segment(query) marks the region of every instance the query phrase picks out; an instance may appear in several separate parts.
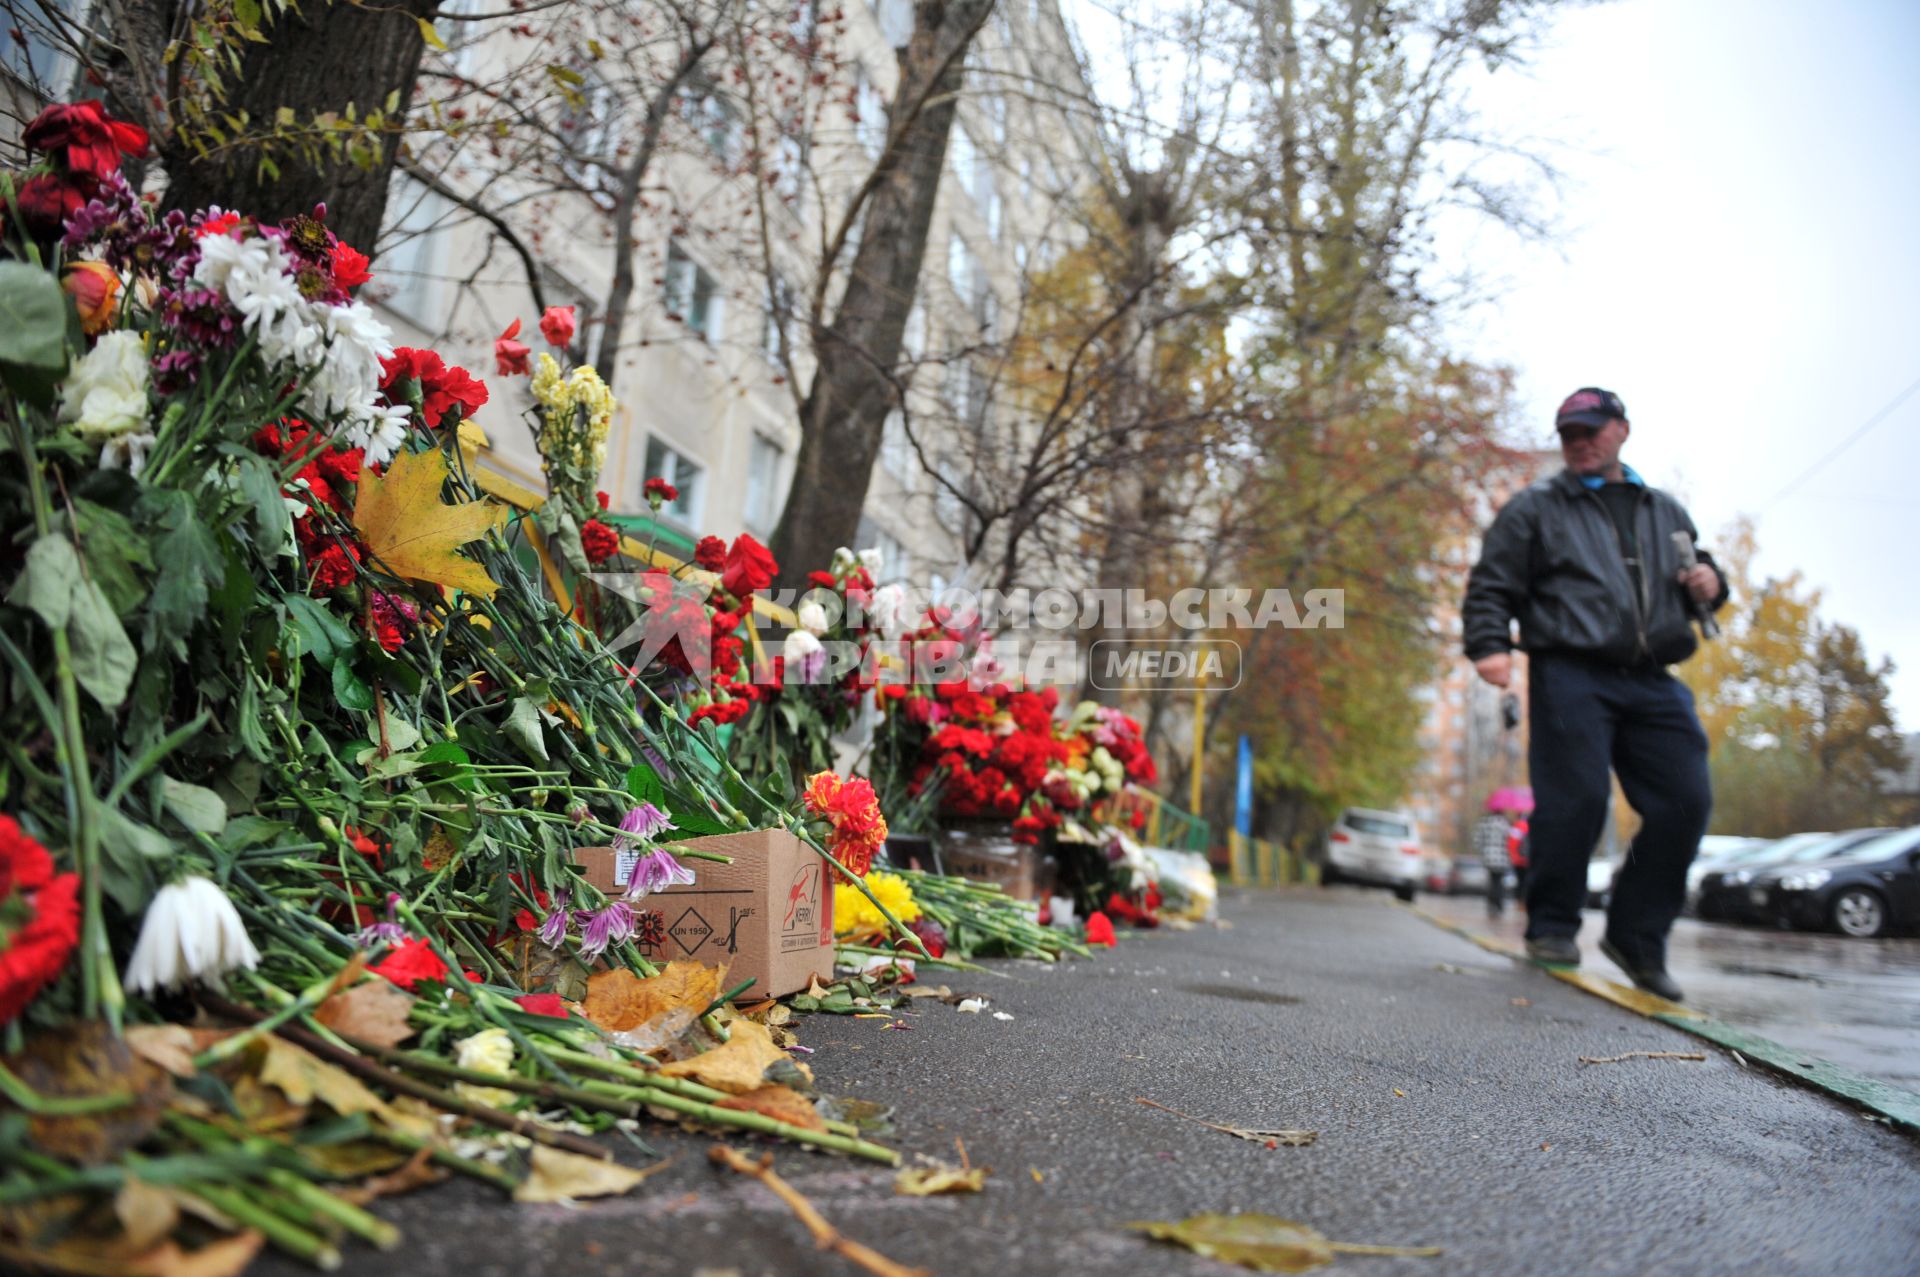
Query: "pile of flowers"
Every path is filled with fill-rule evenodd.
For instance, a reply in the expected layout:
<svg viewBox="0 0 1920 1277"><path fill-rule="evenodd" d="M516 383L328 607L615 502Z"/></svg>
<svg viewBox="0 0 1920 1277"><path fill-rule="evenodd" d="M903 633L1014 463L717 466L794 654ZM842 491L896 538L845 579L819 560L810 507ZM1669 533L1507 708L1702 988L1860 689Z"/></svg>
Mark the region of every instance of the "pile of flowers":
<svg viewBox="0 0 1920 1277"><path fill-rule="evenodd" d="M0 654L13 695L0 700L0 1023L28 1044L7 1095L25 1107L53 1076L32 1063L96 1050L123 1063L98 1084L154 1097L117 1135L113 1156L171 1168L169 1188L214 1220L261 1224L234 1245L272 1244L328 1268L346 1237L391 1241L391 1227L336 1197L317 1214L313 1185L425 1155L516 1193L538 1191L540 1159L605 1151L530 1118L555 1107L604 1129L642 1104L714 1124L748 1124L703 1083L654 1079L593 995L596 981L662 979L640 951L644 895L697 874L700 835L803 822L741 775L706 733L545 599L516 556L528 519L487 500L468 476L459 427L489 400L484 383L432 351L402 348L353 291L368 281L366 260L327 230L324 208L274 224L222 209L157 214L116 169L145 139L92 105L50 108L26 130L36 165L0 178L0 309L0 410ZM296 1128L255 1131L251 1111L217 1099L299 1076L336 1095L349 1067L358 1089L420 1095L474 1124L517 1128L540 1152L503 1148L488 1162L455 1154L442 1128L375 1100L356 1108L351 1159L328 1162ZM77 1168L30 1139L14 1152L36 1160L6 1188L39 1212L0 1223L10 1248L46 1247L49 1267L155 1269L163 1260L57 1249L88 1233L112 1173ZM827 799L822 830L850 869L884 837L884 824L851 793ZM716 989L686 986L687 1034L658 1048L697 1059L727 1035ZM736 611L773 577L764 548L738 543L720 556L721 606ZM598 891L573 866L573 850L613 841L643 864L618 899ZM588 441L612 404L577 374L547 388L543 411L565 396ZM893 1156L853 1136L761 1118L754 1128L880 1160ZM623 1098L558 1104L554 1085L575 1070L596 1076ZM443 1050L490 1079L479 1107L447 1089ZM161 1042L172 1074L208 1079L192 1096L123 1044Z"/></svg>

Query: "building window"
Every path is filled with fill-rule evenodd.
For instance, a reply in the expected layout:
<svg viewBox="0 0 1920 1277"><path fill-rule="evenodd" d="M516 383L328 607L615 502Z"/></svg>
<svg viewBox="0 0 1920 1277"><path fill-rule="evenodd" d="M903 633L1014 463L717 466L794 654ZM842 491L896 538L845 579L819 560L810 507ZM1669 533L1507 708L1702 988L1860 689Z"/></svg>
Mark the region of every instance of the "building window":
<svg viewBox="0 0 1920 1277"><path fill-rule="evenodd" d="M49 99L65 99L76 65L70 52L73 36L68 24L77 22L77 12L85 7L79 0L42 0L38 3L9 4L5 7L11 29L0 50L0 64L23 84ZM51 14L59 14L59 23Z"/></svg>
<svg viewBox="0 0 1920 1277"><path fill-rule="evenodd" d="M647 443L645 468L647 477L660 477L678 490L678 499L661 507L661 512L690 528L699 528L703 491L703 468L656 437L651 437Z"/></svg>
<svg viewBox="0 0 1920 1277"><path fill-rule="evenodd" d="M986 96L985 104L992 126L992 134L997 145L1004 147L1008 141L1009 131L1009 109L1006 95L999 93L993 93Z"/></svg>
<svg viewBox="0 0 1920 1277"><path fill-rule="evenodd" d="M948 264L949 282L957 298L970 310L974 309L981 284L979 260L965 240L958 232L950 232Z"/></svg>
<svg viewBox="0 0 1920 1277"><path fill-rule="evenodd" d="M694 89L682 100L681 111L684 120L705 143L714 156L724 162L730 162L735 153L739 127L736 111L717 87L707 83Z"/></svg>
<svg viewBox="0 0 1920 1277"><path fill-rule="evenodd" d="M859 521L854 546L856 550L878 549L881 553L882 561L880 572L874 574L876 586L905 579L908 575L909 557L903 544L869 515L863 513Z"/></svg>
<svg viewBox="0 0 1920 1277"><path fill-rule="evenodd" d="M1022 276L1026 274L1029 262L1030 250L1027 242L1021 241L1015 243L1013 247L1013 256L1017 270Z"/></svg>
<svg viewBox="0 0 1920 1277"><path fill-rule="evenodd" d="M924 356L927 344L928 324L926 312L923 304L917 299L908 313L902 337L902 349L910 359L917 361Z"/></svg>
<svg viewBox="0 0 1920 1277"><path fill-rule="evenodd" d="M781 501L780 491L783 451L777 443L756 432L751 441L744 501L743 517L748 530L764 538L769 537L778 520Z"/></svg>
<svg viewBox="0 0 1920 1277"><path fill-rule="evenodd" d="M788 348L794 304L793 292L784 279L776 275L769 278L762 330L762 350L766 358L778 367L783 367L784 351Z"/></svg>
<svg viewBox="0 0 1920 1277"><path fill-rule="evenodd" d="M566 149L560 161L563 172L590 191L599 192L608 186L606 170L596 162L611 157L618 118L619 95L601 74L576 58L573 69L581 78L580 86L567 91L566 105L558 124Z"/></svg>
<svg viewBox="0 0 1920 1277"><path fill-rule="evenodd" d="M886 100L863 66L857 73L854 104L856 138L870 155L877 158L884 148L889 124Z"/></svg>
<svg viewBox="0 0 1920 1277"><path fill-rule="evenodd" d="M663 291L663 303L670 317L684 323L688 329L710 343L718 332L720 301L714 279L706 270L684 253L677 241L669 241Z"/></svg>
<svg viewBox="0 0 1920 1277"><path fill-rule="evenodd" d="M971 135L962 123L955 121L952 126L949 148L949 158L952 169L962 189L970 195L974 194L978 173L981 167L978 152Z"/></svg>
<svg viewBox="0 0 1920 1277"><path fill-rule="evenodd" d="M447 244L444 224L454 210L451 202L404 174L396 174L388 209L390 225L382 237L377 278L390 289L381 300L387 308L424 331L437 333L443 317L443 275Z"/></svg>
<svg viewBox="0 0 1920 1277"><path fill-rule="evenodd" d="M1002 198L990 176L983 184L985 191L985 218L989 235L996 243L1000 240L1004 227L1004 207Z"/></svg>
<svg viewBox="0 0 1920 1277"><path fill-rule="evenodd" d="M896 408L889 412L884 422L880 458L883 468L903 487L912 490L915 471L915 453L906 428L903 410Z"/></svg>
<svg viewBox="0 0 1920 1277"><path fill-rule="evenodd" d="M805 164L804 149L799 138L784 133L776 143L775 168L773 184L776 195L789 205L796 205L801 197L803 175Z"/></svg>

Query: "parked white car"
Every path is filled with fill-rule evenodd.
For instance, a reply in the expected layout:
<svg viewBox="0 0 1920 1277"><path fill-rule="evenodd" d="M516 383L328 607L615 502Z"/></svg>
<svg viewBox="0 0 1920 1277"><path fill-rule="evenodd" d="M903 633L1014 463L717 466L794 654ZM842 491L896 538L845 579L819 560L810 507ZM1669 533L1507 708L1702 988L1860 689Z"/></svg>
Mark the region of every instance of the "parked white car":
<svg viewBox="0 0 1920 1277"><path fill-rule="evenodd" d="M1428 860L1420 846L1414 821L1407 813L1359 808L1346 808L1326 836L1323 882L1348 882L1389 887L1403 901L1412 901L1428 875Z"/></svg>

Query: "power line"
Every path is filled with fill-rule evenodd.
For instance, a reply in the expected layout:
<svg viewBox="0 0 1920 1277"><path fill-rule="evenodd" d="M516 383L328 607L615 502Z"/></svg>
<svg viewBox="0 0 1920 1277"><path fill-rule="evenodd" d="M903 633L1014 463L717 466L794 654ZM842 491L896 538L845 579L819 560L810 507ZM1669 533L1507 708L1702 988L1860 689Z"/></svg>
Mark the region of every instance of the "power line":
<svg viewBox="0 0 1920 1277"><path fill-rule="evenodd" d="M1842 454L1895 411L1909 398L1920 391L1920 380L1916 380L1897 395L1831 451L1792 480L1761 508L1763 512L1789 495L1804 482Z"/></svg>

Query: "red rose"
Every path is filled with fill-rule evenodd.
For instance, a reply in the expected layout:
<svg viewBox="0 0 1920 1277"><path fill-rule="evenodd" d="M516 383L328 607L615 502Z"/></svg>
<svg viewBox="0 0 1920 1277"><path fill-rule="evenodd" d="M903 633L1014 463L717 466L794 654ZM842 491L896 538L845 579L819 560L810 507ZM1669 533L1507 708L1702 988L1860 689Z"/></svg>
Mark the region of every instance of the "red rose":
<svg viewBox="0 0 1920 1277"><path fill-rule="evenodd" d="M502 376L529 374L530 347L516 339L521 329L521 322L517 317L493 344L497 371Z"/></svg>
<svg viewBox="0 0 1920 1277"><path fill-rule="evenodd" d="M332 271L335 285L342 290L352 289L366 283L370 279L369 258L344 242L336 241L331 250Z"/></svg>
<svg viewBox="0 0 1920 1277"><path fill-rule="evenodd" d="M581 526L582 547L589 562L598 566L619 551L619 535L616 530L594 517Z"/></svg>
<svg viewBox="0 0 1920 1277"><path fill-rule="evenodd" d="M90 336L99 334L111 325L115 312L120 286L118 275L110 266L98 261L81 261L68 265L62 273L62 286L74 300L82 325L83 332Z"/></svg>
<svg viewBox="0 0 1920 1277"><path fill-rule="evenodd" d="M708 571L720 571L725 565L727 551L725 542L717 536L705 536L697 543L694 556L697 566Z"/></svg>
<svg viewBox="0 0 1920 1277"><path fill-rule="evenodd" d="M543 336L551 346L564 350L569 344L576 332L575 310L574 306L547 307L538 323Z"/></svg>
<svg viewBox="0 0 1920 1277"><path fill-rule="evenodd" d="M727 591L743 601L751 594L770 585L778 573L779 567L769 550L749 534L742 533L734 540L726 555L721 584Z"/></svg>
<svg viewBox="0 0 1920 1277"><path fill-rule="evenodd" d="M414 937L404 941L379 963L368 968L410 993L420 981L443 981L450 969L425 939Z"/></svg>
<svg viewBox="0 0 1920 1277"><path fill-rule="evenodd" d="M145 156L149 142L147 131L139 126L110 118L99 100L89 100L76 103L48 105L27 127L21 138L27 147L59 156L70 170L100 178L119 170L122 155Z"/></svg>
<svg viewBox="0 0 1920 1277"><path fill-rule="evenodd" d="M517 996L513 999L523 1010L531 1014L556 1017L564 1019L569 1017L570 1013L563 999L555 993L538 993Z"/></svg>

